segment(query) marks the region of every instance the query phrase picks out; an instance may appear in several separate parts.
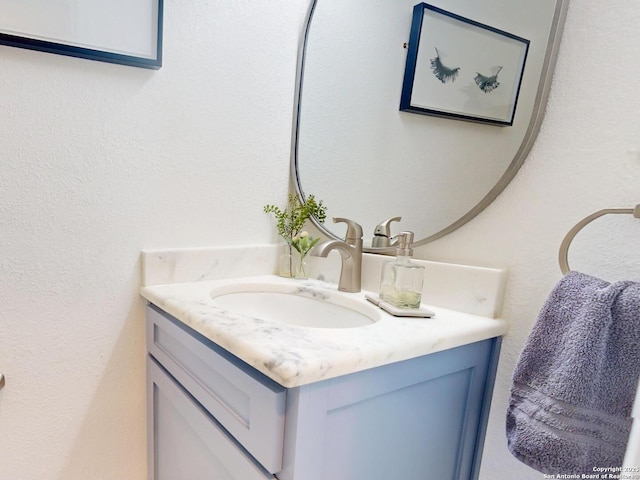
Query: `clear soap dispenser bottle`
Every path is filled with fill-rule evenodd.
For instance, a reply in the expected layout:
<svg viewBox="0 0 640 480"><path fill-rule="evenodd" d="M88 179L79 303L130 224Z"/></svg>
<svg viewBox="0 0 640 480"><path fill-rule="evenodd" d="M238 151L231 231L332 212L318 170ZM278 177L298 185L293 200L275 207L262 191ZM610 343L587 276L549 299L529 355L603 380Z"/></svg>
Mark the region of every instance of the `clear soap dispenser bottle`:
<svg viewBox="0 0 640 480"><path fill-rule="evenodd" d="M411 261L411 257L413 253L412 245L414 236L413 232L406 231L398 234L398 247L396 251L397 258L387 262L383 265L379 297L381 300L399 308L410 309L420 308L423 282L424 278L424 267L416 264Z"/></svg>

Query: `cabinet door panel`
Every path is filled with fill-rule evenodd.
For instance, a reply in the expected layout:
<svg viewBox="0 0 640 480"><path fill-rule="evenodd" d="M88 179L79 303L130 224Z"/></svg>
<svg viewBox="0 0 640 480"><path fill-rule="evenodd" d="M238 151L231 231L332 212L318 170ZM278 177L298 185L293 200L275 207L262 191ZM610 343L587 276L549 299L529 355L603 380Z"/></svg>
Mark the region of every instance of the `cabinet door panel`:
<svg viewBox="0 0 640 480"><path fill-rule="evenodd" d="M152 480L257 480L276 479L267 472L224 432L199 404L192 399L153 359L148 358L147 368L149 395L149 408L150 478Z"/></svg>

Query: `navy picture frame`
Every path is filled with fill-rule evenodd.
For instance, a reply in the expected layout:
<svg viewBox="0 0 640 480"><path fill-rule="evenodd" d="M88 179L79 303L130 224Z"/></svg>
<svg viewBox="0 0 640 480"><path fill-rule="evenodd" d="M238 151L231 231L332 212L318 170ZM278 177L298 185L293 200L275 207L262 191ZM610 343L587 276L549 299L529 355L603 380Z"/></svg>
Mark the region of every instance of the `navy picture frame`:
<svg viewBox="0 0 640 480"><path fill-rule="evenodd" d="M117 53L105 50L82 47L65 43L57 39L47 39L37 34L27 35L8 33L4 29L0 18L0 45L15 47L56 54L135 67L158 70L162 65L163 12L163 0L155 0L154 8L150 12L150 24L154 26L156 31L154 48L148 57L124 53Z"/></svg>
<svg viewBox="0 0 640 480"><path fill-rule="evenodd" d="M400 105L400 111L501 126L512 126L530 44L529 40L425 3L414 5ZM441 59L443 50L450 55Z"/></svg>

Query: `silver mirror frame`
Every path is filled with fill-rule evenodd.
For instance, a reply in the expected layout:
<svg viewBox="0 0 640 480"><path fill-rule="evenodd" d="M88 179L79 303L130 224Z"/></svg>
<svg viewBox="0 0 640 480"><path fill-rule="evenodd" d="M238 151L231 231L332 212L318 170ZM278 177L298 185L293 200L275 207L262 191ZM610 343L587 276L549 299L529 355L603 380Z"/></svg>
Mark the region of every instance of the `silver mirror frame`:
<svg viewBox="0 0 640 480"><path fill-rule="evenodd" d="M492 189L467 213L447 227L425 238L417 240L413 245L420 246L438 239L452 232L468 222L476 216L495 200L515 176L530 152L541 127L546 107L560 43L561 36L567 13L569 0L557 0L540 77L532 114L529 124L519 148L505 172ZM301 33L301 39L298 53L294 103L293 129L290 168L290 173L296 193L301 201L306 201L298 173L298 137L300 125L300 97L302 93L302 84L304 77L304 67L309 29L318 0L312 0ZM386 254L395 252L395 247L382 248L370 247L363 247L364 252ZM312 217L313 223L323 234L332 239L342 240L317 221Z"/></svg>

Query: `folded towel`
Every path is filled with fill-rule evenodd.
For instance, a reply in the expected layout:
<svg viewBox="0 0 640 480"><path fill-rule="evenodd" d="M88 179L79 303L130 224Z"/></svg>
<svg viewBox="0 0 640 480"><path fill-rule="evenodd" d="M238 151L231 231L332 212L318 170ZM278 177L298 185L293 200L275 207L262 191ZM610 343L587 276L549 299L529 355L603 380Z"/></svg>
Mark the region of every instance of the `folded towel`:
<svg viewBox="0 0 640 480"><path fill-rule="evenodd" d="M570 272L556 285L543 307L522 352L513 376L513 384L507 415L507 436L509 449L519 460L541 472L551 474L593 474L593 467L621 467L632 421L630 417L640 370L640 283L630 281L611 283L577 272Z"/></svg>

